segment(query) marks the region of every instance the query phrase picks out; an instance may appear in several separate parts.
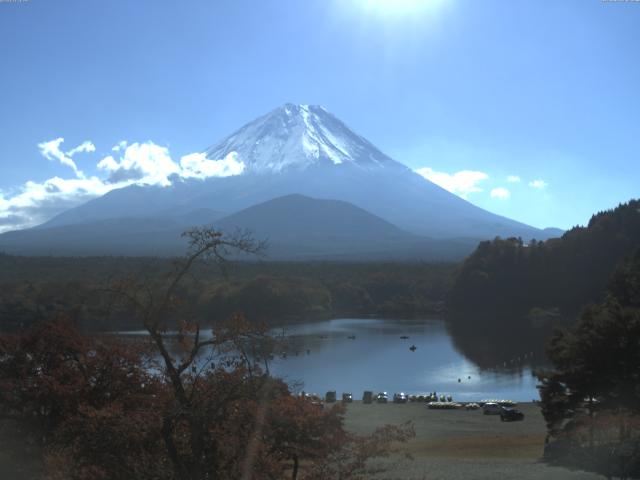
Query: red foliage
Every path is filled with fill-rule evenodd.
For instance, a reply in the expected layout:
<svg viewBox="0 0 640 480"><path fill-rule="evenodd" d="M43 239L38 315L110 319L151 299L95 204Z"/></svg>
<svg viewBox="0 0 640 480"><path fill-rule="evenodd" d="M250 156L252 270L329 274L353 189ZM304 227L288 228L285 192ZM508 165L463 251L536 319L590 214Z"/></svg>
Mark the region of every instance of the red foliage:
<svg viewBox="0 0 640 480"><path fill-rule="evenodd" d="M47 477L52 480L109 479L224 479L237 478L268 479L289 477L314 479L327 478L363 478L369 458L389 454L393 442L406 440L412 433L410 428L387 427L367 437L352 436L343 428L344 406L339 404L327 410L291 394L283 382L265 375L258 366L250 361L251 339L262 332L238 317L233 324L219 327L211 345L221 347L227 361L219 362L203 371L187 368L178 377L181 394L177 394L176 383L165 375L153 374L147 368L145 352L134 344L117 342L105 337L83 337L66 321L47 322L21 334L0 336L0 406L5 413L24 422L34 422L38 426L45 451ZM235 358L228 349L229 345L234 345Z"/></svg>

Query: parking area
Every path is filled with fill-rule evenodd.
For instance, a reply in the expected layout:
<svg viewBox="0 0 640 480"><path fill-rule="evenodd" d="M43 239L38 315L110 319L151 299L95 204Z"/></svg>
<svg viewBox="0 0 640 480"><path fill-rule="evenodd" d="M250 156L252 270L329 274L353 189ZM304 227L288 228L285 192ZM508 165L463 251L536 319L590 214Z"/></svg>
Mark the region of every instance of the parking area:
<svg viewBox="0 0 640 480"><path fill-rule="evenodd" d="M497 478L552 479L572 479L589 480L601 477L581 472L572 472L561 468L549 467L541 462L546 431L544 420L537 405L524 403L517 406L525 415L524 421L510 422L501 422L498 415L483 415L482 410L466 410L462 409L440 410L428 409L426 405L418 403L396 404L363 404L359 400L347 406L346 427L356 433L370 433L377 427L387 424L398 424L412 420L417 436L403 448L403 452L412 455L413 461L395 458L382 461L395 464L393 470L382 478L427 479L485 478L493 480Z"/></svg>

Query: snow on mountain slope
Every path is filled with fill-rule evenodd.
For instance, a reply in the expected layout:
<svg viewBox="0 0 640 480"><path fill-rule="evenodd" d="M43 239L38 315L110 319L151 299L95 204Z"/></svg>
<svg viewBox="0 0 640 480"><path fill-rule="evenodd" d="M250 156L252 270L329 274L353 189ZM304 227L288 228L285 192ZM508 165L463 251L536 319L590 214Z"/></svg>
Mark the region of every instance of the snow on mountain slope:
<svg viewBox="0 0 640 480"><path fill-rule="evenodd" d="M236 152L238 160L245 164L245 173L259 174L279 172L290 169L303 170L311 166L326 165L351 165L363 168L372 166L401 165L384 154L364 138L356 134L337 118L320 106L287 104L247 124L205 152L210 159L224 158L232 152Z"/></svg>
<svg viewBox="0 0 640 480"><path fill-rule="evenodd" d="M440 239L465 238L477 240L520 235L524 239L547 239L552 234L484 210L434 184L383 153L367 140L353 132L342 122L320 106L286 104L249 123L204 152L208 159L226 158L230 154L245 166L241 174L218 178L195 179L176 178L167 186L134 186L112 191L79 207L65 212L34 230L33 236L43 229L109 219L159 217L172 221L173 212L187 212L209 209L230 214L278 197L297 194L320 199L338 200L348 202L412 234Z"/></svg>

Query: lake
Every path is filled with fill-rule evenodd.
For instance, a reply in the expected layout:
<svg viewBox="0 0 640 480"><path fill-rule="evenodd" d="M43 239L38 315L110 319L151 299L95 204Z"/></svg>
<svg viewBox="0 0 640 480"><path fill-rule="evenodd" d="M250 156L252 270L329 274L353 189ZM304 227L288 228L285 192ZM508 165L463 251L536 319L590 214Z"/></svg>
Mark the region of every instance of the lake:
<svg viewBox="0 0 640 480"><path fill-rule="evenodd" d="M478 401L484 399L511 399L517 401L529 401L539 398L536 386L537 382L525 360L521 359L490 369L481 369L456 349L443 321L435 320L405 320L370 318L343 318L332 320L289 325L271 330L274 336L284 336L284 342L269 365L270 373L283 379L295 386L295 390L324 394L331 390L353 393L355 399L361 399L364 390L409 393L426 393L435 391L439 394L452 395L456 401ZM119 335L146 335L146 331L118 332ZM409 349L413 345L417 348L413 351Z"/></svg>
<svg viewBox="0 0 640 480"><path fill-rule="evenodd" d="M429 321L346 318L287 326L284 331L289 343L286 358L276 357L270 365L271 373L291 382L303 382L305 391L323 394L327 391L352 392L355 399L360 399L364 390L413 393L435 392L453 395L454 400L467 401L491 398L506 398L518 401L530 401L538 398L537 381L531 374L531 369L524 365L508 368L497 368L483 371L457 351L442 321ZM273 334L281 334L283 329L275 329ZM415 351L409 350L412 345L417 347Z"/></svg>

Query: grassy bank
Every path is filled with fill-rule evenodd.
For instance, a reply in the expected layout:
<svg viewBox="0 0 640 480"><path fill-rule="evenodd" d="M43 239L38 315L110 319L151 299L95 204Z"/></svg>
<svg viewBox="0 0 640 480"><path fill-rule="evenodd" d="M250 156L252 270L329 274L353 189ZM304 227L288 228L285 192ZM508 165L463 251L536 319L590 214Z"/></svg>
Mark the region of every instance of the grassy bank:
<svg viewBox="0 0 640 480"><path fill-rule="evenodd" d="M380 477L392 479L503 479L511 478L526 479L571 479L590 480L602 477L582 472L573 472L562 468L550 467L541 462L546 431L543 418L537 405L529 403L517 406L526 415L523 422L501 422L499 416L484 416L481 411L451 410L428 410L424 404L377 404L365 405L358 401L348 405L346 420L347 429L360 434L368 433L385 424L398 424L409 421L413 422L417 436L403 447L402 453L410 455L412 459L397 457L382 460L392 467L389 473Z"/></svg>

